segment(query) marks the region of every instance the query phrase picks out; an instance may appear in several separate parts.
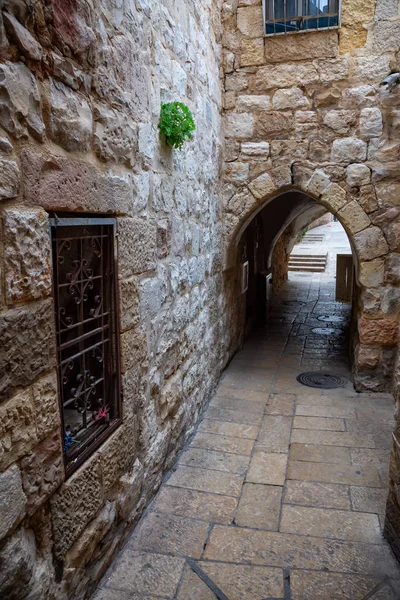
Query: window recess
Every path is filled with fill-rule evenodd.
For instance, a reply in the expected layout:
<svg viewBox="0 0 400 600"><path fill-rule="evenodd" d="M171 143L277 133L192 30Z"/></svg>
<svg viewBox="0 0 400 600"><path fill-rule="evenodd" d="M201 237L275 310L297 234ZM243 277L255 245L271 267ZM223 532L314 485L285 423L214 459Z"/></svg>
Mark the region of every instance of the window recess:
<svg viewBox="0 0 400 600"><path fill-rule="evenodd" d="M266 36L299 32L315 31L338 28L340 24L340 0L263 0L265 31Z"/></svg>
<svg viewBox="0 0 400 600"><path fill-rule="evenodd" d="M54 292L59 388L63 433L64 458L67 476L74 471L119 425L121 421L119 355L116 280L114 248L115 232L115 220L107 218L55 218L50 219L53 259L53 286Z"/></svg>

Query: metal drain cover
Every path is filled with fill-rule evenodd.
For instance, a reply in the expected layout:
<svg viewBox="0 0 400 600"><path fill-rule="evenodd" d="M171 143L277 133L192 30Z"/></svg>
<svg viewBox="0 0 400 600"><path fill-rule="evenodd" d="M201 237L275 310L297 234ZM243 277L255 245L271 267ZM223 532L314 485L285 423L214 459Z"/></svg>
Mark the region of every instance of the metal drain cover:
<svg viewBox="0 0 400 600"><path fill-rule="evenodd" d="M336 315L323 315L319 317L318 316L318 320L323 322L332 323L341 323L346 321L346 318L342 316Z"/></svg>
<svg viewBox="0 0 400 600"><path fill-rule="evenodd" d="M337 329L329 328L315 328L311 330L313 334L314 333L320 335L332 335L337 334L339 333Z"/></svg>
<svg viewBox="0 0 400 600"><path fill-rule="evenodd" d="M303 385L314 388L327 389L331 389L343 387L348 383L347 379L339 375L328 373L324 371L320 372L316 371L302 373L296 377L297 381Z"/></svg>

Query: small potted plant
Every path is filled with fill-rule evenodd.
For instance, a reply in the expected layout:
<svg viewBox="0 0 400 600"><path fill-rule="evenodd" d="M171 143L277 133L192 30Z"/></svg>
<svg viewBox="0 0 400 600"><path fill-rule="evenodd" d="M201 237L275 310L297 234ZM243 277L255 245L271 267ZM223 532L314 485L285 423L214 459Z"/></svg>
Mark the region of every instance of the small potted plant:
<svg viewBox="0 0 400 600"><path fill-rule="evenodd" d="M161 108L159 126L161 133L165 135L166 143L170 146L181 150L183 144L186 139L192 139L192 133L195 129L195 126L192 114L189 108L184 104L180 102L169 102L171 103L161 104Z"/></svg>

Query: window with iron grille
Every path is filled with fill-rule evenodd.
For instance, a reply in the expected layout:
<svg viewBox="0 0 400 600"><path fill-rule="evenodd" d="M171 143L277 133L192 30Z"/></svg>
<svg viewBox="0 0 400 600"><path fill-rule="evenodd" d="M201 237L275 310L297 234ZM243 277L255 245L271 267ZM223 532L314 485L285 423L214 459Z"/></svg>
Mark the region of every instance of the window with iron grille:
<svg viewBox="0 0 400 600"><path fill-rule="evenodd" d="M120 423L120 390L115 261L114 250L115 220L106 218L56 218L50 220L52 238L55 308L60 402L63 430L64 456L67 476L84 461Z"/></svg>
<svg viewBox="0 0 400 600"><path fill-rule="evenodd" d="M322 30L340 27L340 0L263 0L265 29L265 36L272 35Z"/></svg>

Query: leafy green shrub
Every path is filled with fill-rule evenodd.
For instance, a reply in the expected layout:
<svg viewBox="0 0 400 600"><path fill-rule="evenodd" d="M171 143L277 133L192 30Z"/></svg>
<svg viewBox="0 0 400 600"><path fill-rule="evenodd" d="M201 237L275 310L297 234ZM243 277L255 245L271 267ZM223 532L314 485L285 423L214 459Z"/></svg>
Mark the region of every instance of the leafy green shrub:
<svg viewBox="0 0 400 600"><path fill-rule="evenodd" d="M162 104L161 108L159 126L160 131L165 135L166 141L169 146L180 149L186 139L192 139L192 133L195 129L192 113L185 104L178 102L170 102L172 103Z"/></svg>

